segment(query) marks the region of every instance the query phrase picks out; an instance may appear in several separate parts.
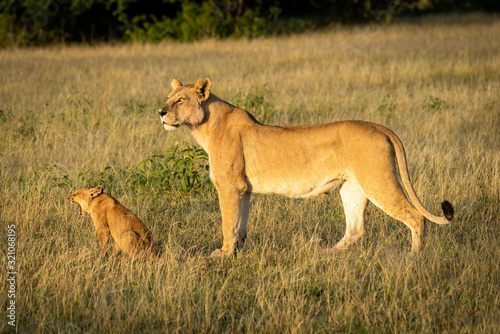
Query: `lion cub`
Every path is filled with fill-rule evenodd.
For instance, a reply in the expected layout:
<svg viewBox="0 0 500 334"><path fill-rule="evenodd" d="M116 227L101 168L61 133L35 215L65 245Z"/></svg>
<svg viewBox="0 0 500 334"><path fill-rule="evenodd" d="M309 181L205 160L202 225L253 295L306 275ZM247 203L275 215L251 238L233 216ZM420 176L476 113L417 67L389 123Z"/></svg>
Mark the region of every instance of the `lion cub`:
<svg viewBox="0 0 500 334"><path fill-rule="evenodd" d="M69 196L69 202L80 204L80 216L89 213L95 225L97 232L102 256L106 256L106 247L109 241L110 236L115 240L115 249L124 251L133 257L148 257L152 259L157 259L157 255L152 240L152 235L140 219L136 217L133 213L123 206L115 199L107 194L103 193L103 187L99 186L94 188L90 187L80 189Z"/></svg>

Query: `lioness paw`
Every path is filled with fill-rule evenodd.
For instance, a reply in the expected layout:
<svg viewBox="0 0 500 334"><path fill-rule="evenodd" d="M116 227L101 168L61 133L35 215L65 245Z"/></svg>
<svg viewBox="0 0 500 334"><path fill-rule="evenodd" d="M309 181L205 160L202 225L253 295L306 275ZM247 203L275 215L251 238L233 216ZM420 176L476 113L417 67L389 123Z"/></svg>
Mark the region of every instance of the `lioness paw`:
<svg viewBox="0 0 500 334"><path fill-rule="evenodd" d="M211 257L228 257L233 255L235 253L233 252L228 252L221 249L218 249L211 253Z"/></svg>

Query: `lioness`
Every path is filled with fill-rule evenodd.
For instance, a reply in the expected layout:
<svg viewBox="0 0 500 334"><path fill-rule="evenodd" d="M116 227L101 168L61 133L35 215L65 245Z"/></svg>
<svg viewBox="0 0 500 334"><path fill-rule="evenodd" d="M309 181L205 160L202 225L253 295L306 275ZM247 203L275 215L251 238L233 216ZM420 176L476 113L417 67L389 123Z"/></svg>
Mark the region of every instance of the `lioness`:
<svg viewBox="0 0 500 334"><path fill-rule="evenodd" d="M152 235L140 219L136 217L133 213L123 206L115 199L107 194L103 193L103 187L99 186L94 188L90 187L80 189L69 196L69 201L80 205L80 215L90 214L97 231L102 257L106 255L106 248L111 236L115 242L115 246L116 250L122 250L133 257L148 257L152 259L157 259L156 251L152 241Z"/></svg>
<svg viewBox="0 0 500 334"><path fill-rule="evenodd" d="M328 192L339 186L347 223L345 236L333 248L344 249L356 242L364 234L363 215L369 200L388 214L406 224L412 232L412 251L420 251L424 242L424 217L438 224L447 224L453 217L454 210L451 204L445 200L441 205L445 216L435 216L425 209L417 197L409 179L404 148L399 138L390 130L378 124L359 121L343 121L320 125L287 127L267 126L259 123L251 114L224 101L211 93L211 81L201 77L195 84L183 85L175 78L171 84L173 90L159 111L160 119L166 130L173 130L187 124L198 143L208 152L211 178L218 192L222 216L223 244L221 249L214 251L211 255L229 255L242 246L247 236L247 224L249 213L249 202L251 193L275 193L293 197L309 197Z"/></svg>

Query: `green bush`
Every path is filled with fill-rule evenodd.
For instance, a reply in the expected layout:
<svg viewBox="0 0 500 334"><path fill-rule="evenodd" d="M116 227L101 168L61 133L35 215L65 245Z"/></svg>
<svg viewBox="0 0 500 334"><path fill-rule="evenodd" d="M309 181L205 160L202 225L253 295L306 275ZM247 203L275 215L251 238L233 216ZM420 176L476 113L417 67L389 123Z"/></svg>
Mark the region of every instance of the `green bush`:
<svg viewBox="0 0 500 334"><path fill-rule="evenodd" d="M220 7L217 2L209 1L200 2L187 0L183 1L174 1L180 3L180 8L174 16L161 15L147 14L139 15L132 18L128 17L125 10L117 12L125 28L125 38L131 40L157 42L167 39L185 41L191 41L209 37L213 38L230 37L256 37L271 32L268 22L277 20L280 10L276 7L270 7L265 10L268 14L264 15L261 5L253 8Z"/></svg>
<svg viewBox="0 0 500 334"><path fill-rule="evenodd" d="M166 154L158 155L154 155L142 161L137 165L123 171L124 174L129 184L134 187L143 187L154 191L165 192L169 192L178 191L185 194L196 192L210 191L214 189L210 179L209 174L208 155L204 150L186 142L176 144L171 148L166 151Z"/></svg>

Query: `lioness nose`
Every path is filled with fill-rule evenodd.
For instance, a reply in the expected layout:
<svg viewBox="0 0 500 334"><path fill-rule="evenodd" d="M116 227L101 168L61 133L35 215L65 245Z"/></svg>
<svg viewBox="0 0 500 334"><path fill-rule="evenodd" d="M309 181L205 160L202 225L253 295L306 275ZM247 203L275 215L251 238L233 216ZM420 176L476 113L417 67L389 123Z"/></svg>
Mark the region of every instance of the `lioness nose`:
<svg viewBox="0 0 500 334"><path fill-rule="evenodd" d="M167 114L167 112L162 109L159 109L158 112L160 116L163 116Z"/></svg>

